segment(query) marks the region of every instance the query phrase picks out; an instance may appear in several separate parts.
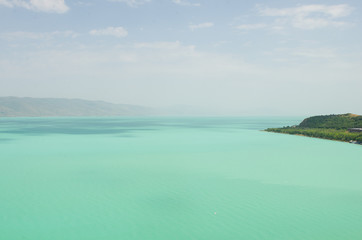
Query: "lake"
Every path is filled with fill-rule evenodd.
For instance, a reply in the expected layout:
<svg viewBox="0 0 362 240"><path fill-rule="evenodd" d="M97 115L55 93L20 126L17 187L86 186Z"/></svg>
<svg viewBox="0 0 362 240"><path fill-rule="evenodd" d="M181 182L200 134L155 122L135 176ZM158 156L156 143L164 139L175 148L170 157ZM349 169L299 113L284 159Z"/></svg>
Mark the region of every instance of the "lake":
<svg viewBox="0 0 362 240"><path fill-rule="evenodd" d="M277 127L298 124L303 117L120 117L98 118L0 118L0 240L83 240L150 239L245 240L362 240L362 146L358 145L313 138L264 132L260 130L270 127Z"/></svg>

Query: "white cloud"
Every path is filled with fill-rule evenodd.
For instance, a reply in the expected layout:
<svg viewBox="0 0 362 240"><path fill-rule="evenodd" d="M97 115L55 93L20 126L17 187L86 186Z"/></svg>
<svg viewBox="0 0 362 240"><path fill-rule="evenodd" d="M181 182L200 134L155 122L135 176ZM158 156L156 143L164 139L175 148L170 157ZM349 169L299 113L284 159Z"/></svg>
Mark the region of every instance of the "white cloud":
<svg viewBox="0 0 362 240"><path fill-rule="evenodd" d="M192 25L189 26L190 29L193 30L204 28L209 28L214 26L215 25L211 22L206 22L204 23L203 23Z"/></svg>
<svg viewBox="0 0 362 240"><path fill-rule="evenodd" d="M289 47L281 48L276 48L271 51L266 52L263 54L267 57L271 57L272 61L282 62L282 61L289 65L308 65L311 67L315 67L315 64L325 64L335 62L345 58L346 55L338 51L338 49L330 47L323 47L313 46L306 44L308 45L293 48Z"/></svg>
<svg viewBox="0 0 362 240"><path fill-rule="evenodd" d="M234 28L241 30L252 30L265 28L268 25L264 24L244 24L237 26Z"/></svg>
<svg viewBox="0 0 362 240"><path fill-rule="evenodd" d="M184 0L172 0L174 3L182 6L201 6L201 4L199 3L192 3L188 1Z"/></svg>
<svg viewBox="0 0 362 240"><path fill-rule="evenodd" d="M325 48L316 48L314 49L304 49L294 50L296 51L292 52L292 55L304 57L313 58L332 59L337 58L337 55L333 49Z"/></svg>
<svg viewBox="0 0 362 240"><path fill-rule="evenodd" d="M323 14L330 17L337 18L347 16L352 12L353 8L346 4L343 4L339 5L303 5L298 7L292 8L269 8L259 9L260 14L266 16L307 16L312 14L315 13Z"/></svg>
<svg viewBox="0 0 362 240"><path fill-rule="evenodd" d="M10 1L6 0L0 0L0 5L3 5L7 7L12 7L12 3Z"/></svg>
<svg viewBox="0 0 362 240"><path fill-rule="evenodd" d="M156 60L157 61L168 63L177 59L188 59L193 57L197 58L199 55L197 51L195 51L195 45L184 45L178 41L172 42L142 42L133 44L132 48L140 54L141 52L143 61L148 61L153 64Z"/></svg>
<svg viewBox="0 0 362 240"><path fill-rule="evenodd" d="M5 33L0 34L0 38L2 39L9 40L30 39L37 40L48 40L59 37L67 37L74 38L78 36L79 35L75 32L71 31L63 31L43 32L30 32L19 31L15 32L11 32Z"/></svg>
<svg viewBox="0 0 362 240"><path fill-rule="evenodd" d="M348 25L348 23L341 21L332 21L328 19L318 18L295 18L292 23L293 26L297 28L304 29L314 29L326 27L330 26L337 27L341 27L347 25Z"/></svg>
<svg viewBox="0 0 362 240"><path fill-rule="evenodd" d="M276 24L279 28L281 23L289 24L296 28L305 29L311 30L326 27L339 27L349 25L345 22L341 21L337 21L336 19L348 16L353 11L352 7L346 4L334 5L304 5L292 8L277 8L259 7L259 14L262 16L274 17L278 17Z"/></svg>
<svg viewBox="0 0 362 240"><path fill-rule="evenodd" d="M148 2L151 2L151 0L110 0L108 1L117 2L122 2L127 4L128 6L132 7L136 7L140 5L144 4Z"/></svg>
<svg viewBox="0 0 362 240"><path fill-rule="evenodd" d="M136 48L143 48L160 49L167 49L167 50L180 48L181 47L181 43L178 41L174 41L176 42L151 42L135 43L134 46Z"/></svg>
<svg viewBox="0 0 362 240"><path fill-rule="evenodd" d="M91 35L100 36L109 36L122 37L126 37L128 34L127 30L126 30L122 27L108 27L104 29L96 29L92 30L89 32Z"/></svg>
<svg viewBox="0 0 362 240"><path fill-rule="evenodd" d="M69 9L64 0L32 0L28 1L22 0L0 0L0 5L2 5L8 7L22 7L28 9L28 10L45 12L64 13L68 11Z"/></svg>

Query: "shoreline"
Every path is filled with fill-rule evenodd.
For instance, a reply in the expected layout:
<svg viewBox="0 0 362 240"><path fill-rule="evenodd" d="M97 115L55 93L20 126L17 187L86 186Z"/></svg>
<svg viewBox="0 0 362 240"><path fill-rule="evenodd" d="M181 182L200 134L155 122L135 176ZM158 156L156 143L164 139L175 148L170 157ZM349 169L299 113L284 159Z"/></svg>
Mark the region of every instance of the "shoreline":
<svg viewBox="0 0 362 240"><path fill-rule="evenodd" d="M289 135L293 135L305 137L320 139L328 140L333 141L348 143L352 144L361 145L362 145L362 142L360 142L353 140L346 141L344 140L334 139L319 137L311 136L303 134L297 133L299 134L295 134L286 132L282 132L270 130L264 129L266 130L261 130L265 132L270 132L275 133ZM284 129L282 128L277 128L280 129Z"/></svg>

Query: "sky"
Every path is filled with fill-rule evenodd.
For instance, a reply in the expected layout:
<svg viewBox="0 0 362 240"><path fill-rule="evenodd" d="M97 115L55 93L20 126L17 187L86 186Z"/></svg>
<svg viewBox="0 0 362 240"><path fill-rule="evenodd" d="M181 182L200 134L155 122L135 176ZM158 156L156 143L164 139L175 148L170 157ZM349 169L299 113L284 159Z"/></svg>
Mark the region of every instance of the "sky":
<svg viewBox="0 0 362 240"><path fill-rule="evenodd" d="M0 96L76 98L155 107L190 106L226 115L311 115L353 112L362 115L362 1L358 0L272 0L223 0L8 0L0 0Z"/></svg>

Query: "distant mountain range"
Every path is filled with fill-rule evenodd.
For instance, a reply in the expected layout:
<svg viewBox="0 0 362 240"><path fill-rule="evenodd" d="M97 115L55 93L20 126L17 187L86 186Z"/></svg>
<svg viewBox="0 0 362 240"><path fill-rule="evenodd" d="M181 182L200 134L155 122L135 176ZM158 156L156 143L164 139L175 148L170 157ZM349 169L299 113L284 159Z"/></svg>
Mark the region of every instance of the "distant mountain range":
<svg viewBox="0 0 362 240"><path fill-rule="evenodd" d="M115 104L102 101L91 101L79 99L46 98L33 98L27 97L23 98L17 97L0 97L0 117L35 117L58 116L130 116L151 115L155 114L155 109L134 105L120 104Z"/></svg>
<svg viewBox="0 0 362 240"><path fill-rule="evenodd" d="M0 97L0 117L46 117L69 116L204 116L219 115L218 113L209 109L185 105L178 105L159 108L154 108L134 105L122 104L117 104L101 101L94 101L79 99L49 98L14 97Z"/></svg>

